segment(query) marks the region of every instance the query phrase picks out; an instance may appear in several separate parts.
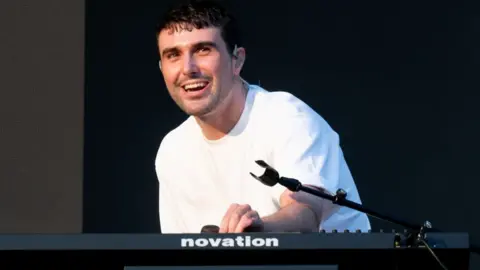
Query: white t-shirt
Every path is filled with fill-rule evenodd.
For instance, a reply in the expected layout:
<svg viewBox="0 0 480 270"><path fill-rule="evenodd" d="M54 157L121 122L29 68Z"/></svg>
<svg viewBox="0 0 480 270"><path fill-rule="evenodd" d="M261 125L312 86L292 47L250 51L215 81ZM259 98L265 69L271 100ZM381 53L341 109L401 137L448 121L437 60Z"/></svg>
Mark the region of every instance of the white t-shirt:
<svg viewBox="0 0 480 270"><path fill-rule="evenodd" d="M156 170L159 183L159 209L161 229L162 233L199 233L202 227L207 224L220 225L222 219L231 203L248 204L262 216L267 216L279 210L279 197L287 189L279 184L273 187L266 186L252 177L250 171L259 176L265 171L254 162L258 160L263 160L277 170L281 176L298 179L303 184L317 185L333 193L340 187L347 192L347 199L361 203L355 184L344 158L339 143L339 137L323 118L302 101L287 92L270 92L258 86L249 85L246 104L239 121L229 134L218 140L210 141L205 138L194 118L190 117L164 137L160 145L156 160ZM370 229L370 222L365 214L341 206L336 212L321 222L319 229L330 231L334 229L341 231L346 229L366 231Z"/></svg>

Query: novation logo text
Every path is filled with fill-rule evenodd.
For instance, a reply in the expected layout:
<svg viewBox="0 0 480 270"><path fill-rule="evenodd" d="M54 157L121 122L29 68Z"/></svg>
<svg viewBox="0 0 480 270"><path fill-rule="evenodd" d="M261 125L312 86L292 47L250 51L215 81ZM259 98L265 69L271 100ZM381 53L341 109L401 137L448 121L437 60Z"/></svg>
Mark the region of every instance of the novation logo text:
<svg viewBox="0 0 480 270"><path fill-rule="evenodd" d="M235 248L235 247L242 248L246 248L253 247L251 248L266 247L279 247L279 239L275 238L257 237L247 236L238 236L234 238L225 237L219 238L214 237L194 238L181 238L181 247L190 248L200 248L220 247Z"/></svg>

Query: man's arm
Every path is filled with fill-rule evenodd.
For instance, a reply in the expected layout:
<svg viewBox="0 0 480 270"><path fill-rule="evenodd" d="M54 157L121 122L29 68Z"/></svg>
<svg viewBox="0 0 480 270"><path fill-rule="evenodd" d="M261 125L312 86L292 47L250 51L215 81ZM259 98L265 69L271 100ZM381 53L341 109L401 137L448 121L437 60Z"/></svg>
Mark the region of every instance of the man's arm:
<svg viewBox="0 0 480 270"><path fill-rule="evenodd" d="M287 190L282 193L280 200L281 209L271 215L261 218L258 213L248 205L231 204L222 220L219 233L239 233L244 232L249 227L254 230L260 230L266 232L313 232L318 231L320 221L332 212L335 206L333 203L304 192L292 192ZM315 186L307 185L313 188L321 189Z"/></svg>
<svg viewBox="0 0 480 270"><path fill-rule="evenodd" d="M280 197L280 210L271 215L262 218L263 224L263 230L266 232L313 232L318 231L320 222L324 216L333 210L333 204L315 196L301 191L299 192L293 192L289 190L285 190ZM309 186L313 188L319 188L310 185Z"/></svg>

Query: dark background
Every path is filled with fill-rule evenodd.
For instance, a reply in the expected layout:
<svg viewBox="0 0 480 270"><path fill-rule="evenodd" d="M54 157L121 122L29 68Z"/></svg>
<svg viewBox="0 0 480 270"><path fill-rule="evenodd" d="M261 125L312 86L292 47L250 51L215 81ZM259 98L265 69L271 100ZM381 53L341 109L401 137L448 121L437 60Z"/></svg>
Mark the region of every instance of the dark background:
<svg viewBox="0 0 480 270"><path fill-rule="evenodd" d="M428 219L435 226L445 230L469 232L476 243L480 243L480 220L476 195L480 187L477 170L477 153L480 149L478 117L480 113L477 75L479 71L480 25L478 5L457 1L405 1L394 3L383 1L298 1L282 4L271 4L266 1L239 1L234 5L245 30L245 45L248 55L243 75L250 83L260 83L265 89L290 91L316 109L340 134L342 146L365 205L380 211L419 222ZM158 232L158 190L154 167L154 158L162 137L186 118L167 94L158 66L154 28L156 16L164 11L164 1L137 2L131 1L87 1L85 10L84 1L34 0L9 0L0 3L0 124L0 233L27 232ZM394 228L388 224L372 220L374 230ZM472 269L480 268L479 257L474 256Z"/></svg>
<svg viewBox="0 0 480 270"><path fill-rule="evenodd" d="M477 119L480 114L477 76L480 44L478 14L473 6L461 2L415 1L297 1L273 5L271 1L230 1L243 26L247 59L243 75L250 83L260 83L265 89L290 91L305 101L320 113L341 136L341 143L364 202L369 207L417 222L428 220L435 226L447 230L471 232L472 240L480 243L480 219L476 198L480 185L477 169L480 130ZM159 228L157 186L154 165L155 155L162 137L187 117L175 105L167 93L158 65L158 57L154 29L157 16L164 11L165 3L161 1L138 4L132 1L87 1L85 169L84 232L157 232ZM393 228L388 224L373 220L374 230Z"/></svg>

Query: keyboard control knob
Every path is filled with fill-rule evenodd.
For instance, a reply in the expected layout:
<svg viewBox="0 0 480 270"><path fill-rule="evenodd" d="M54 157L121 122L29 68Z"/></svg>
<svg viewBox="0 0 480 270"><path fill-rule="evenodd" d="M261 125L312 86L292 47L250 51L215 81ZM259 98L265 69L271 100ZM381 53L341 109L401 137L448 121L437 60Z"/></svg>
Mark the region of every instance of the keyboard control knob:
<svg viewBox="0 0 480 270"><path fill-rule="evenodd" d="M319 233L325 233L327 232L323 229L319 231L321 232Z"/></svg>
<svg viewBox="0 0 480 270"><path fill-rule="evenodd" d="M358 229L357 228L356 233L361 233L361 231L362 230Z"/></svg>
<svg viewBox="0 0 480 270"><path fill-rule="evenodd" d="M332 232L333 233L337 233L339 231L337 229L333 229Z"/></svg>
<svg viewBox="0 0 480 270"><path fill-rule="evenodd" d="M350 230L346 229L345 228L344 233L349 233L349 231Z"/></svg>

